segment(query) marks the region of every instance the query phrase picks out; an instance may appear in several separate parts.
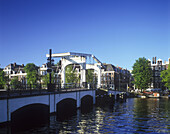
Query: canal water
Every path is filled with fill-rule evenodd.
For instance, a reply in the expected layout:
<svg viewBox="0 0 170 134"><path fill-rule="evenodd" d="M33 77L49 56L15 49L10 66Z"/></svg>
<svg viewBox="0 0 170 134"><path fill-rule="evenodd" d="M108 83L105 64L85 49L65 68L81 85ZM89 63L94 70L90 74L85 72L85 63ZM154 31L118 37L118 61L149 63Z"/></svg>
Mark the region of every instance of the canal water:
<svg viewBox="0 0 170 134"><path fill-rule="evenodd" d="M147 99L135 98L130 98L123 102L117 102L112 106L108 105L108 106L93 107L93 108L90 112L86 113L81 113L81 111L77 109L77 115L70 118L64 121L58 121L56 120L56 116L51 116L50 119L50 125L45 125L41 127L32 129L27 131L21 132L19 133L26 134L70 134L77 134L77 133L81 134L88 133L86 134L92 133L101 134L106 133L104 134L121 133L127 133L131 134L132 133L136 134L141 133L141 134L145 133L149 133L153 134L158 133L166 134L170 133L170 100L168 99L161 99L151 98ZM1 129L0 130L1 132L5 132L5 128Z"/></svg>

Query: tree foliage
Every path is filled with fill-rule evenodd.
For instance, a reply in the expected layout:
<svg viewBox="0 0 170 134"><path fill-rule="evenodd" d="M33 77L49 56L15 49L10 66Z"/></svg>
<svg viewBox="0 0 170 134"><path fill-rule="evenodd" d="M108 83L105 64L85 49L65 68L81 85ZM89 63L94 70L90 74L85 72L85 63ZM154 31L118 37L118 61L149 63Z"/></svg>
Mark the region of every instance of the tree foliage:
<svg viewBox="0 0 170 134"><path fill-rule="evenodd" d="M161 71L161 74L162 82L166 83L165 84L165 88L166 86L169 90L170 88L170 65L169 63L168 68L169 69Z"/></svg>
<svg viewBox="0 0 170 134"><path fill-rule="evenodd" d="M15 77L11 79L11 83L10 83L12 87L12 88L17 89L21 87L21 83L18 79L18 77Z"/></svg>
<svg viewBox="0 0 170 134"><path fill-rule="evenodd" d="M5 75L4 71L0 69L0 89L4 88L5 85L7 80L7 76L6 78Z"/></svg>
<svg viewBox="0 0 170 134"><path fill-rule="evenodd" d="M151 67L149 64L149 62L146 58L142 57L144 58L140 58L137 60L136 61L133 66L133 70L132 73L134 78L134 82L135 86L139 89L146 89L148 88L150 83L151 83L152 72Z"/></svg>
<svg viewBox="0 0 170 134"><path fill-rule="evenodd" d="M43 84L47 85L48 83L49 85L50 76L48 72L47 74L43 76L42 81L43 79ZM55 75L53 71L51 73L51 83L53 84L55 79Z"/></svg>
<svg viewBox="0 0 170 134"><path fill-rule="evenodd" d="M24 68L25 72L26 70L27 75L26 79L27 77L27 84L37 84L38 76L38 67L33 63L28 63Z"/></svg>
<svg viewBox="0 0 170 134"><path fill-rule="evenodd" d="M87 83L93 83L94 76L93 73L94 75L94 70L90 69L86 70L86 79Z"/></svg>
<svg viewBox="0 0 170 134"><path fill-rule="evenodd" d="M73 70L73 65L69 65L66 67L65 78L66 83L77 83L80 81L79 74L78 76L76 72L74 68Z"/></svg>

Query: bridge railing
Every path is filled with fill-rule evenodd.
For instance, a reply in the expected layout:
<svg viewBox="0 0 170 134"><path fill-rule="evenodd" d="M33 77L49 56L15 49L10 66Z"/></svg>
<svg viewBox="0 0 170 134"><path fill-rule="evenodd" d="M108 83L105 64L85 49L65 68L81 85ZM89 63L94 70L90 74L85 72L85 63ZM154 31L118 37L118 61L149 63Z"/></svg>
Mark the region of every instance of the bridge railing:
<svg viewBox="0 0 170 134"><path fill-rule="evenodd" d="M58 92L66 92L82 90L95 89L96 89L96 85L94 84L88 84L91 85L85 88L86 87L80 87L80 84L76 83L70 83L68 84L64 84L64 86L60 84L51 84L49 88L49 84L18 84L20 85L15 84L13 85L9 84L5 85L5 87L4 89L0 89L0 99L4 97L23 96L33 95L46 94L53 92L57 93Z"/></svg>
<svg viewBox="0 0 170 134"><path fill-rule="evenodd" d="M102 89L115 91L126 92L128 90L123 88L119 89L115 89L108 86L101 86Z"/></svg>
<svg viewBox="0 0 170 134"><path fill-rule="evenodd" d="M17 91L15 90L38 90L42 89L46 90L50 88L55 89L78 89L82 88L86 89L84 88L90 89L94 89L98 86L95 84L89 83L85 85L87 86L82 85L84 86L80 86L80 84L78 83L67 83L63 85L64 84L60 85L62 84L43 84L39 83L41 84L15 84L11 85L13 84L8 84L3 87L3 90L7 90L5 91L9 90L13 91L13 90ZM0 90L1 92L1 88Z"/></svg>

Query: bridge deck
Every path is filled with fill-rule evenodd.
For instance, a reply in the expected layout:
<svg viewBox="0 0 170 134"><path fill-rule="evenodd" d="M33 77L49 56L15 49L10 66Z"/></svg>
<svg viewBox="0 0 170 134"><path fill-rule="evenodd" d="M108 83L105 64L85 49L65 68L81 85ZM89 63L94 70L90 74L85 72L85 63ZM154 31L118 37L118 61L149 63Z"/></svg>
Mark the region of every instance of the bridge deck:
<svg viewBox="0 0 170 134"><path fill-rule="evenodd" d="M76 89L72 88L74 89L62 89L51 91L46 90L48 89L34 90L9 90L11 91L1 90L0 93L0 100L10 98L18 98L22 97L35 96L43 95L52 94L58 94L70 92L76 92L89 90L93 90L95 89L80 88L74 88Z"/></svg>

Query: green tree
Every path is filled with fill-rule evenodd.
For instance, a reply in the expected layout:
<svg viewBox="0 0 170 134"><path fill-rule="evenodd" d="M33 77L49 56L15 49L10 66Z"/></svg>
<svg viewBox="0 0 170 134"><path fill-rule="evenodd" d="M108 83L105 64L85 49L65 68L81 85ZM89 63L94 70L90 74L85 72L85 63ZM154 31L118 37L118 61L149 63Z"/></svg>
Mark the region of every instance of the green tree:
<svg viewBox="0 0 170 134"><path fill-rule="evenodd" d="M50 83L49 82L50 76L48 72L47 74L42 77L43 83L44 84L46 85ZM53 84L55 79L55 75L53 70L51 73L51 83Z"/></svg>
<svg viewBox="0 0 170 134"><path fill-rule="evenodd" d="M5 85L7 81L7 77L5 75L4 71L0 69L0 89L4 88Z"/></svg>
<svg viewBox="0 0 170 134"><path fill-rule="evenodd" d="M165 88L166 86L169 90L170 88L170 65L169 63L168 68L169 69L161 71L161 74L162 82L166 83L165 84Z"/></svg>
<svg viewBox="0 0 170 134"><path fill-rule="evenodd" d="M18 81L18 77L14 77L13 79L12 77L11 83L10 83L12 87L12 88L17 89L19 89L21 87L21 83L22 82Z"/></svg>
<svg viewBox="0 0 170 134"><path fill-rule="evenodd" d="M149 86L151 82L152 72L152 70L148 60L147 59L143 57L144 58L140 58L137 60L136 61L133 66L133 70L132 73L134 78L134 82L135 86L139 89L147 89Z"/></svg>
<svg viewBox="0 0 170 134"><path fill-rule="evenodd" d="M93 83L94 76L93 73L94 75L94 70L90 69L86 70L86 79L87 83Z"/></svg>
<svg viewBox="0 0 170 134"><path fill-rule="evenodd" d="M68 65L66 68L65 75L65 79L66 83L78 83L79 80L80 82L79 75L77 76L76 72L73 68L73 65Z"/></svg>
<svg viewBox="0 0 170 134"><path fill-rule="evenodd" d="M28 63L24 68L24 69L27 74L27 78L26 76L27 80L27 84L37 84L38 76L38 68L35 64L31 63Z"/></svg>

